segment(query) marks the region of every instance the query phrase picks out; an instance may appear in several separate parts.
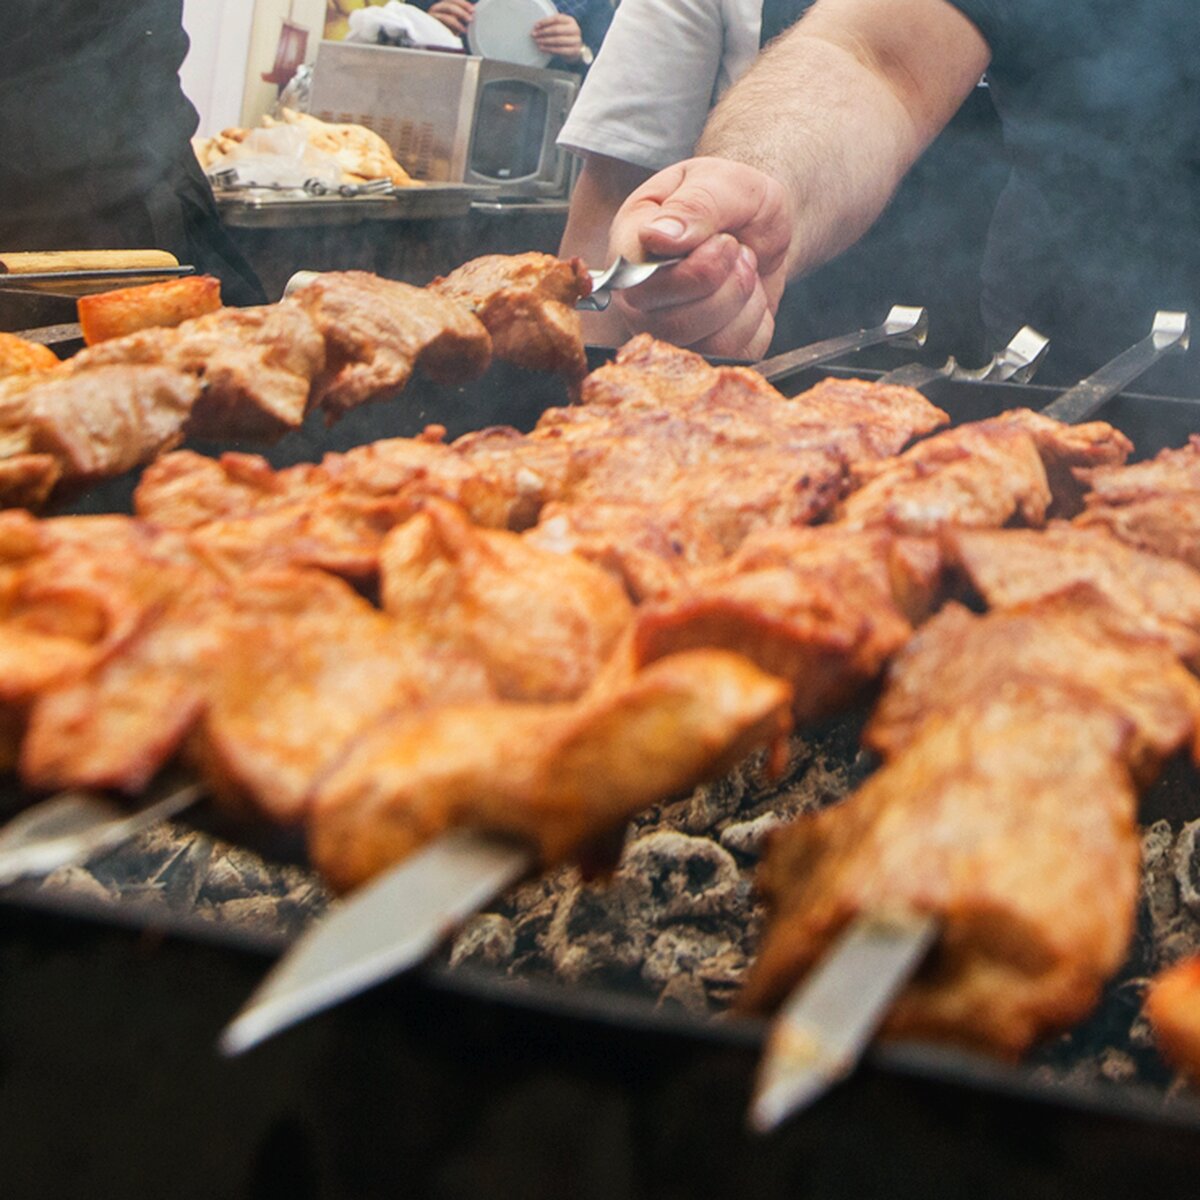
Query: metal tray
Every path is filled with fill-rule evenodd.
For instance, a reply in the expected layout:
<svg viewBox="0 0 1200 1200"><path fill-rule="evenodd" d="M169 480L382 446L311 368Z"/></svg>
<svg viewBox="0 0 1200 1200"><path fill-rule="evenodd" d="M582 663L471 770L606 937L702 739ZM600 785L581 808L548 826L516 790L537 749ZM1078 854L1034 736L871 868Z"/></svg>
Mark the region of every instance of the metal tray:
<svg viewBox="0 0 1200 1200"><path fill-rule="evenodd" d="M215 198L223 220L231 227L269 229L354 225L366 221L395 221L458 218L469 215L472 202L495 195L499 189L495 186L446 183L398 189L388 194L345 197L334 195L318 196L277 192L245 193L215 192Z"/></svg>
<svg viewBox="0 0 1200 1200"><path fill-rule="evenodd" d="M328 903L328 893L307 869L297 845L254 843L260 833L211 823L199 822L161 828L85 869L66 870L40 884L9 888L0 898L27 908L66 912L141 929L164 930L238 950L275 955ZM1170 1128L1200 1133L1200 1106L1176 1087L1152 1049L1129 1038L1136 1021L1136 977L1146 964L1135 961L1109 991L1095 1019L1018 1067L1002 1066L951 1050L925 1045L881 1047L871 1054L868 1080L886 1079L893 1095L923 1080L949 1090L974 1113L1014 1100L1064 1115L1045 1119L1046 1128L1101 1131L1121 1126L1123 1143L1147 1154L1171 1139ZM473 963L453 967L445 956L421 971L418 986L567 1021L742 1048L757 1047L763 1029L758 1022L700 1016L602 979L569 986L538 975L517 979ZM436 419L454 435L484 425L506 423L528 429L544 408L566 400L559 382L501 366L486 379L458 389L436 389L415 380L397 400L358 410L329 431L314 423L281 442L267 454L279 466L380 437L410 435ZM1100 415L1126 430L1143 458L1200 430L1200 401L1125 394L1112 401ZM948 409L956 421L977 418L1019 405L1040 408L1056 394L1051 388L944 381L929 388L930 399ZM1173 828L1200 815L1200 788L1190 768L1179 768L1147 797L1141 816L1145 827L1157 822ZM76 505L76 511L112 511L127 506L132 477L96 490ZM854 737L854 716L815 735L814 742L844 756ZM824 374L871 375L872 371L811 371L789 382L786 391L798 392ZM1200 1138L1194 1138L1195 1156L1188 1152L1189 1170L1200 1169ZM0 812L17 798L12 787L0 795ZM1104 1057L1116 1039L1118 1053ZM606 355L592 353L593 366Z"/></svg>

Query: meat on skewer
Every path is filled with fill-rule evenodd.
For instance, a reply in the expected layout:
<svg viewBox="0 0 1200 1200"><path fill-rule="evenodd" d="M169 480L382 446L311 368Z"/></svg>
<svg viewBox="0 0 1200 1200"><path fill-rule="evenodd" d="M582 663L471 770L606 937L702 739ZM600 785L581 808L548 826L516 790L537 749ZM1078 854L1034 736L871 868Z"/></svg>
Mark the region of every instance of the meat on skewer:
<svg viewBox="0 0 1200 1200"><path fill-rule="evenodd" d="M591 292L591 280L580 259L563 260L544 254L532 252L513 256L489 255L471 261L429 284L429 292L451 298L469 307L490 333L496 357L527 369L560 373L574 380L585 375L587 367L580 317L574 306Z"/></svg>
<svg viewBox="0 0 1200 1200"><path fill-rule="evenodd" d="M1128 545L1188 563L1200 570L1200 435L1193 435L1186 446L1163 450L1153 459L1123 467L1104 467L1080 473L1081 480L1089 487L1085 511L1073 522L1083 528L1104 528Z"/></svg>
<svg viewBox="0 0 1200 1200"><path fill-rule="evenodd" d="M1015 1056L1038 1037L1083 1017L1124 957L1136 906L1138 863L1133 767L1145 782L1158 762L1192 735L1200 711L1196 681L1176 664L1164 642L1114 627L1104 599L1078 591L1023 611L975 617L955 607L932 619L893 662L878 714L874 737L889 750L887 763L851 798L782 831L768 853L761 878L775 913L741 1001L744 1007L767 1008L782 998L843 927L863 912L912 911L936 915L943 930L934 958L904 992L886 1027L893 1033L937 1036ZM972 663L971 680L947 696L941 689L947 658ZM1071 649L1074 621L1094 639L1095 660L1083 671Z"/></svg>

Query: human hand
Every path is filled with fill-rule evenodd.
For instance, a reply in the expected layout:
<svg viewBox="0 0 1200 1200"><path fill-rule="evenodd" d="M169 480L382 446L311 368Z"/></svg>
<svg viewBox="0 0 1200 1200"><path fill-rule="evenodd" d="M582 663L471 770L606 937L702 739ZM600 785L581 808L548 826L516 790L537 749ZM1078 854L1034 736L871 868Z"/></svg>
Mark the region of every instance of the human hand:
<svg viewBox="0 0 1200 1200"><path fill-rule="evenodd" d="M763 356L774 333L774 316L786 281L787 255L793 232L791 206L784 188L777 180L745 164L717 158L696 158L665 169L634 190L618 211L610 229L610 259L619 253L631 259L683 257L685 261L658 272L643 285L614 294L614 302L629 327L713 355L756 358Z"/></svg>
<svg viewBox="0 0 1200 1200"><path fill-rule="evenodd" d="M470 0L437 0L427 11L454 33L463 38L474 14L474 3Z"/></svg>
<svg viewBox="0 0 1200 1200"><path fill-rule="evenodd" d="M561 13L543 18L534 23L531 30L531 35L536 46L544 53L561 58L569 62L577 62L582 55L583 43L580 27L574 17Z"/></svg>

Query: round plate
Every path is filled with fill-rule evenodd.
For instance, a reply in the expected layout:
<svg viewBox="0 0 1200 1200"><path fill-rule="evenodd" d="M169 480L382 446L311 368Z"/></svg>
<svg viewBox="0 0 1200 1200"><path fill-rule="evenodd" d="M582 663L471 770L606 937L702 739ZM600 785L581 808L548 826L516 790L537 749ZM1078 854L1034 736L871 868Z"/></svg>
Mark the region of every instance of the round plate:
<svg viewBox="0 0 1200 1200"><path fill-rule="evenodd" d="M539 50L529 32L536 21L556 14L558 10L552 0L479 0L475 7L473 17L467 31L468 44L472 53L482 57L533 67L545 67L552 57Z"/></svg>

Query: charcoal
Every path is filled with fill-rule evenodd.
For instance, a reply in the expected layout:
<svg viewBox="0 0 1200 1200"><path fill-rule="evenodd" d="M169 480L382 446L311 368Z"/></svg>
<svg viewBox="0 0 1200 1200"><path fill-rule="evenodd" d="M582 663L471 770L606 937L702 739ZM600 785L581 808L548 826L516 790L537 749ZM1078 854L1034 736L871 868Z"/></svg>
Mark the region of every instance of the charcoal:
<svg viewBox="0 0 1200 1200"><path fill-rule="evenodd" d="M1175 877L1181 901L1192 917L1200 919L1200 845L1197 840L1200 829L1200 821L1191 821L1184 826L1176 841L1174 854L1175 864Z"/></svg>
<svg viewBox="0 0 1200 1200"><path fill-rule="evenodd" d="M85 866L69 865L57 869L46 876L40 884L43 889L66 892L84 899L112 903L117 899L118 893L111 889L98 879Z"/></svg>
<svg viewBox="0 0 1200 1200"><path fill-rule="evenodd" d="M481 914L467 924L456 939L450 957L451 966L469 963L496 968L505 967L511 961L516 943L515 934L511 920L497 914Z"/></svg>
<svg viewBox="0 0 1200 1200"><path fill-rule="evenodd" d="M787 818L775 812L765 812L749 820L727 826L720 835L720 843L725 849L748 860L758 860L765 849L767 841L774 831L785 826L788 822Z"/></svg>
<svg viewBox="0 0 1200 1200"><path fill-rule="evenodd" d="M678 919L715 915L727 910L737 891L738 866L731 854L711 840L668 831L649 834L639 839L628 848L617 874L619 888L624 894L625 906L633 912L635 918L657 927Z"/></svg>

